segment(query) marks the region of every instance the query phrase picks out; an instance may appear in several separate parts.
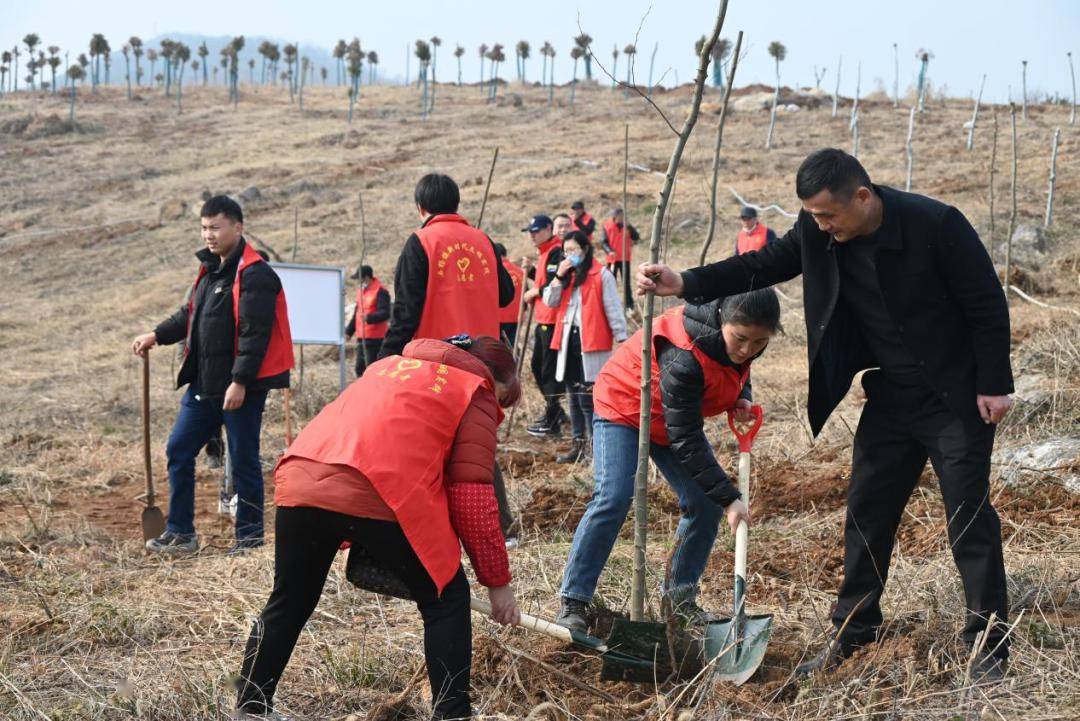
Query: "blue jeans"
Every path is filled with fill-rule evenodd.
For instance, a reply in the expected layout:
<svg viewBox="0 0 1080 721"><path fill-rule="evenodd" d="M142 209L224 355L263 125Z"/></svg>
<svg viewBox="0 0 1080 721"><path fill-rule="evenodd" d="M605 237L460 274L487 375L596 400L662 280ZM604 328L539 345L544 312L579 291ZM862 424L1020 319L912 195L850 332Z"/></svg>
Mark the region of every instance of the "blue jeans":
<svg viewBox="0 0 1080 721"><path fill-rule="evenodd" d="M199 452L215 432L223 423L227 431L227 443L233 470L234 488L238 496L236 523L237 540L261 539L263 535L264 484L259 456L261 420L267 394L266 390L248 391L242 406L235 411L224 411L222 397L197 399L189 387L184 396L166 448L170 493L167 530L180 534L194 534L195 476L195 461Z"/></svg>
<svg viewBox="0 0 1080 721"><path fill-rule="evenodd" d="M575 532L560 592L562 596L588 603L592 600L598 580L632 504L637 457L638 429L595 417L593 425L593 464L595 483L594 493ZM723 512L690 476L669 447L652 444L649 455L678 496L682 515L676 530L675 549L671 559L670 582L663 592L682 595L695 593L717 535Z"/></svg>

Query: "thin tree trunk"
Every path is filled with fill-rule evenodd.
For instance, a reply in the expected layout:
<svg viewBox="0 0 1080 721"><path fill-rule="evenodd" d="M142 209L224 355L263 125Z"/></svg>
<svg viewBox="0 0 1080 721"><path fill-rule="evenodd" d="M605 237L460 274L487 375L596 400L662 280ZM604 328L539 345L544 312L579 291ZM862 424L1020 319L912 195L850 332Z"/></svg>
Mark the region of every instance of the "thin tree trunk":
<svg viewBox="0 0 1080 721"><path fill-rule="evenodd" d="M983 74L978 94L975 102L972 119L971 120L967 140L966 147L969 152L973 149L974 139L976 124L981 102L983 91L985 84L986 74Z"/></svg>
<svg viewBox="0 0 1080 721"><path fill-rule="evenodd" d="M500 148L496 145L491 163L480 210L475 227L479 229L482 224L486 209L486 206L493 176Z"/></svg>
<svg viewBox="0 0 1080 721"><path fill-rule="evenodd" d="M1023 59L1022 64L1022 117L1024 121L1028 121L1028 111L1026 87L1026 79L1027 61Z"/></svg>
<svg viewBox="0 0 1080 721"><path fill-rule="evenodd" d="M131 79L130 74L130 62L127 56L125 56L125 69L127 89L127 99L130 101L132 98ZM54 80L53 85L55 88L55 70L54 73Z"/></svg>
<svg viewBox="0 0 1080 721"><path fill-rule="evenodd" d="M1070 73L1072 85L1072 101L1069 122L1070 126L1075 125L1076 119L1077 96L1075 75L1071 51L1067 55L1069 63Z"/></svg>
<svg viewBox="0 0 1080 721"><path fill-rule="evenodd" d="M861 60L857 66L857 78L856 89L850 119L850 125L849 129L853 130L856 122L856 118L858 114L858 110L861 88Z"/></svg>
<svg viewBox="0 0 1080 721"><path fill-rule="evenodd" d="M1044 222L1044 227L1049 228L1052 222L1052 215L1056 176L1056 162L1060 132L1059 128L1054 131L1050 164L1049 181L1048 196L1046 212Z"/></svg>
<svg viewBox="0 0 1080 721"><path fill-rule="evenodd" d="M858 159L859 149L859 127L860 115L856 114L852 121L851 129L853 145L852 146L852 156Z"/></svg>
<svg viewBox="0 0 1080 721"><path fill-rule="evenodd" d="M905 191L910 192L912 184L913 158L912 137L913 135L916 107L912 106L909 116L909 123L906 144L907 171L905 187Z"/></svg>
<svg viewBox="0 0 1080 721"><path fill-rule="evenodd" d="M735 45L730 66L721 109L716 138L712 168L712 180L710 194L710 220L707 235L700 253L699 264L703 266L706 262L707 255L714 237L718 219L717 206L718 177L720 152L728 105L742 42L743 32L739 31Z"/></svg>
<svg viewBox="0 0 1080 721"><path fill-rule="evenodd" d="M360 330L360 347L358 351L364 355L365 372L371 361L366 341L366 322L361 293L361 297L354 314L354 326ZM366 237L365 216L362 198L362 193L358 192L358 208L360 224L360 263L361 267L366 264L366 250L367 246Z"/></svg>
<svg viewBox="0 0 1080 721"><path fill-rule="evenodd" d="M624 126L624 165L622 195L623 223L623 228L621 241L623 245L623 255L629 262L629 253L631 241L629 229L630 225L628 202L629 143L629 125L627 122ZM624 298L631 297L630 290L629 268L631 264L627 261L627 267L622 271L624 290Z"/></svg>
<svg viewBox="0 0 1080 721"><path fill-rule="evenodd" d="M653 89L653 76L655 60L658 49L658 41L654 45L654 49L651 54L650 59L648 86L648 97L651 97Z"/></svg>
<svg viewBox="0 0 1080 721"><path fill-rule="evenodd" d="M994 241L995 235L995 217L994 206L995 194L996 154L998 135L998 125L996 108L993 113L993 119L992 148L989 172L989 233L988 250L993 265L996 248Z"/></svg>
<svg viewBox="0 0 1080 721"><path fill-rule="evenodd" d="M893 43L894 51L894 108L899 107L899 64L898 45Z"/></svg>
<svg viewBox="0 0 1080 721"><path fill-rule="evenodd" d="M1016 108L1015 103L1010 103L1010 113L1012 140L1012 148L1011 195L1011 204L1010 217L1006 247L1005 264L1003 285L1006 290L1006 299L1008 299L1008 286L1010 282L1012 237L1015 231L1017 220L1017 186L1018 156L1016 122Z"/></svg>
<svg viewBox="0 0 1080 721"><path fill-rule="evenodd" d="M840 82L842 66L842 56L839 57L838 63L835 88L833 96L832 115L833 118L837 118Z"/></svg>
<svg viewBox="0 0 1080 721"><path fill-rule="evenodd" d="M771 149L777 109L779 97L779 87L780 83L779 68L779 58L775 59L776 69L776 84L774 92L774 96L770 115L770 119L765 146L767 150Z"/></svg>
<svg viewBox="0 0 1080 721"><path fill-rule="evenodd" d="M924 108L926 87L926 73L928 62L924 60L921 64L918 87L918 99L917 97L918 112L920 113L924 112Z"/></svg>
<svg viewBox="0 0 1080 721"><path fill-rule="evenodd" d="M634 487L635 532L634 537L634 566L631 605L631 620L640 621L644 618L645 584L645 558L648 518L647 495L648 462L650 449L652 366L652 331L655 301L655 294L649 291L645 298L645 309L642 331L642 366L638 453ZM684 149L698 117L712 51L722 29L728 4L727 0L722 0L715 25L709 38L701 50L692 105L670 159L659 201L653 214L650 245L650 261L655 264L659 259L661 235L666 210Z"/></svg>

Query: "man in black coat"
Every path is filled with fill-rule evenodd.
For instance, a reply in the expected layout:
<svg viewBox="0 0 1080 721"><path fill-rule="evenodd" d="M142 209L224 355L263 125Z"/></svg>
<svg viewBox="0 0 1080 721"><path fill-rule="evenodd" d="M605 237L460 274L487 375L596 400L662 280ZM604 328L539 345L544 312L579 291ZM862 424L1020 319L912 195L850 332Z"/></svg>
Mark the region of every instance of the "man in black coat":
<svg viewBox="0 0 1080 721"><path fill-rule="evenodd" d="M276 329L282 285L275 271L259 257L248 260L247 242L243 236L243 214L239 204L225 196L214 196L201 209L202 238L207 246L196 253L202 267L188 302L153 330L134 339L133 351L144 356L153 346L186 343L184 358L177 377L177 387L188 386L166 448L170 489L168 521L164 535L146 542L148 551L171 554L191 553L199 549L194 524L195 459L200 450L223 424L228 431L228 449L233 466L233 479L238 498L234 554L263 543L263 481L259 450L262 414L268 390L288 387L292 348L275 346L271 351L284 359L282 371L267 375L262 371L271 343L284 347L286 340ZM233 285L243 262L242 280L236 309L234 305Z"/></svg>
<svg viewBox="0 0 1080 721"><path fill-rule="evenodd" d="M827 149L810 154L799 168L795 188L803 206L794 227L780 240L762 249L678 274L664 265L641 265L637 277L638 292L683 297L694 303L779 283L802 274L810 372L807 411L815 435L847 392L856 373L870 368L861 381L868 397L855 435L845 531L844 578L832 616L834 631L820 654L796 670L802 674L833 668L857 648L873 641L882 622L880 605L898 524L928 457L938 476L946 509L949 541L965 590L967 617L962 636L970 645L995 617L975 672L987 681L1001 678L1008 662L1007 597L999 520L989 500L989 470L995 427L1010 408L1013 383L1009 357L1010 335L1008 309L995 270L975 230L957 209L929 198L873 184L859 161L840 150Z"/></svg>

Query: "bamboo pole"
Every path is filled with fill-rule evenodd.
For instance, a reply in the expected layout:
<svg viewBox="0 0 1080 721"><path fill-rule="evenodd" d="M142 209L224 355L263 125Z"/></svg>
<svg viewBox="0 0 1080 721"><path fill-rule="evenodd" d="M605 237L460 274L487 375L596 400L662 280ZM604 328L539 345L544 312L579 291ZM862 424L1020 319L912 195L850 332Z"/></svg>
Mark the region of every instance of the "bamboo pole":
<svg viewBox="0 0 1080 721"><path fill-rule="evenodd" d="M1047 205L1044 223L1044 228L1049 228L1052 222L1052 215L1056 176L1056 162L1060 133L1060 129L1056 128L1053 137L1051 158L1050 162L1049 183Z"/></svg>
<svg viewBox="0 0 1080 721"><path fill-rule="evenodd" d="M477 220L476 227L481 228L485 212L493 175L500 147L496 146L493 155L486 184L480 212Z"/></svg>
<svg viewBox="0 0 1080 721"><path fill-rule="evenodd" d="M1015 231L1017 219L1017 180L1018 158L1016 122L1016 104L1010 102L1010 112L1012 143L1011 203L1010 219L1006 244L1006 252L1003 285L1008 286L1010 282L1012 237Z"/></svg>
<svg viewBox="0 0 1080 721"><path fill-rule="evenodd" d="M354 314L354 324L360 331L360 339L361 343L360 350L363 354L365 371L371 361L366 342L366 323L364 310L362 306L362 294L361 292ZM358 208L360 224L360 266L366 265L366 229L365 216L361 192L358 192ZM363 279L361 274L360 282L362 286Z"/></svg>
<svg viewBox="0 0 1080 721"><path fill-rule="evenodd" d="M972 119L971 120L967 139L966 148L970 152L973 148L976 124L986 79L986 74L983 74L978 94L975 102Z"/></svg>
<svg viewBox="0 0 1080 721"><path fill-rule="evenodd" d="M623 256L628 259L626 267L621 269L624 289L624 299L632 297L630 293L630 268L632 264L629 261L631 241L630 232L630 221L628 203L629 142L629 126L627 122L624 126L624 166L622 192L623 226L621 241L623 245Z"/></svg>
<svg viewBox="0 0 1080 721"><path fill-rule="evenodd" d="M995 221L994 202L995 198L994 191L995 187L996 159L996 154L998 134L998 125L996 108L993 114L992 150L991 155L989 173L989 234L988 245L990 258L993 265L996 250L994 241L995 233Z"/></svg>
<svg viewBox="0 0 1080 721"><path fill-rule="evenodd" d="M912 140L914 127L916 108L912 106L909 116L909 122L906 143L907 171L905 187L905 192L910 192L912 184L913 156Z"/></svg>
<svg viewBox="0 0 1080 721"><path fill-rule="evenodd" d="M650 446L652 367L652 326L655 304L655 294L650 291L645 295L645 309L642 331L642 367L638 449L634 488L634 564L631 603L631 620L640 621L644 616L645 582L645 557L648 519L647 496L648 463ZM650 242L650 262L656 264L659 258L661 235L666 209L684 149L698 117L712 50L722 30L729 0L721 0L716 23L707 41L701 49L692 103L669 162L659 201L653 215Z"/></svg>
<svg viewBox="0 0 1080 721"><path fill-rule="evenodd" d="M708 231L700 253L699 264L704 265L710 247L714 237L717 224L717 199L719 160L728 105L741 47L743 32L739 31L735 45L727 80L717 131L712 168L712 179L710 203L710 221Z"/></svg>
<svg viewBox="0 0 1080 721"><path fill-rule="evenodd" d="M1026 75L1028 60L1022 60L1022 118L1024 121L1028 121L1028 110L1026 86Z"/></svg>

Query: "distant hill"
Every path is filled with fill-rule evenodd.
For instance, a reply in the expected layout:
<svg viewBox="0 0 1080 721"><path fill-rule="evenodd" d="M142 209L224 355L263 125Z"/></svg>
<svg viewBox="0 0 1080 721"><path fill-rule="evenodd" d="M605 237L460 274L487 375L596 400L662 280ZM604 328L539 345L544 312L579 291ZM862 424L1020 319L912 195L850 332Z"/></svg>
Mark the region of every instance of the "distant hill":
<svg viewBox="0 0 1080 721"><path fill-rule="evenodd" d="M161 41L167 39L182 42L190 47L193 60L197 59L196 50L201 43L205 42L209 51L210 68L220 67L221 56L220 51L231 42L233 36L213 36L185 33L163 33L149 39L144 39L144 47L159 50ZM248 61L253 58L256 62L255 69L256 80L258 80L262 59L258 49L262 42L268 40L281 46L297 41L282 38L261 36L245 36L245 44L240 53L241 81L248 81ZM316 78L321 67L327 68L329 84L336 81L335 61L330 49L300 42L300 57L308 57L315 67ZM279 62L279 70L284 71L286 65L283 60Z"/></svg>

